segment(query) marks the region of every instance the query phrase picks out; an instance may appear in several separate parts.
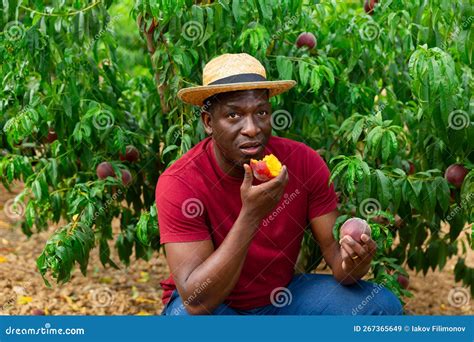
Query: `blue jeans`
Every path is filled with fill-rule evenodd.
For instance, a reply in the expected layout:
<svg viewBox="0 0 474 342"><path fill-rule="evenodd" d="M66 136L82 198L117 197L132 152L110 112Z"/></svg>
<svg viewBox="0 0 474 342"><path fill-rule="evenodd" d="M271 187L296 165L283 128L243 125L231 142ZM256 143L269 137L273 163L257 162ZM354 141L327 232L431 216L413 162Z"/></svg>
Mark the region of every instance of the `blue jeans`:
<svg viewBox="0 0 474 342"><path fill-rule="evenodd" d="M403 309L399 300L394 294L382 285L360 280L354 284L347 286L339 284L332 275L314 274L299 274L294 276L291 282L284 288L275 289L270 297L272 304L247 310L238 310L221 303L211 314L216 315L398 315L403 314ZM176 290L175 290L163 311L162 315L189 315L184 306L181 298Z"/></svg>

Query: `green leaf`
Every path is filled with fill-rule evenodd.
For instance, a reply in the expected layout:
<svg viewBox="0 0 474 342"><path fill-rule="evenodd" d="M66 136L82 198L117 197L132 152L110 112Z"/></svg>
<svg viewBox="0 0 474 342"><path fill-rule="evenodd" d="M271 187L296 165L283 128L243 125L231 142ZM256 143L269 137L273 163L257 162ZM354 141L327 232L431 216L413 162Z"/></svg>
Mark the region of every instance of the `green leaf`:
<svg viewBox="0 0 474 342"><path fill-rule="evenodd" d="M56 186L57 186L58 182L58 169L57 160L53 158L51 158L50 161L49 169L50 173L50 177L53 185Z"/></svg>
<svg viewBox="0 0 474 342"><path fill-rule="evenodd" d="M398 151L398 145L397 138L394 132L390 130L389 132L388 130L388 136L389 136L391 152L390 153L391 158L395 157Z"/></svg>
<svg viewBox="0 0 474 342"><path fill-rule="evenodd" d="M447 247L445 243L441 241L438 247L438 264L440 271L443 270L443 269L446 264L448 256L448 251Z"/></svg>
<svg viewBox="0 0 474 342"><path fill-rule="evenodd" d="M109 263L110 259L110 247L109 247L107 239L103 238L101 240L100 238L99 248L99 252L100 260L103 266L105 266Z"/></svg>
<svg viewBox="0 0 474 342"><path fill-rule="evenodd" d="M315 95L316 94L317 94L321 85L321 81L319 73L318 67L314 67L311 72L310 82L311 88Z"/></svg>
<svg viewBox="0 0 474 342"><path fill-rule="evenodd" d="M199 45L197 46L203 46L204 43L212 36L214 25L213 26L214 21L213 16L214 18L214 13L212 7L206 7L206 23L207 23L203 38L201 40Z"/></svg>
<svg viewBox="0 0 474 342"><path fill-rule="evenodd" d="M309 67L308 63L304 62L305 61L300 61L299 64L299 77L302 85L305 86L307 85L310 75Z"/></svg>
<svg viewBox="0 0 474 342"><path fill-rule="evenodd" d="M266 0L258 0L257 3L258 1L259 8L264 19L267 20L271 20L272 18L272 1Z"/></svg>
<svg viewBox="0 0 474 342"><path fill-rule="evenodd" d="M344 177L346 181L345 183L345 187L347 190L349 194L353 194L355 191L355 187L356 169L356 165L352 162L350 162L347 169Z"/></svg>
<svg viewBox="0 0 474 342"><path fill-rule="evenodd" d="M363 128L364 128L365 120L363 117L362 119L358 120L354 126L352 132L352 139L353 143L357 143L361 134L362 134Z"/></svg>
<svg viewBox="0 0 474 342"><path fill-rule="evenodd" d="M329 87L333 87L335 83L335 78L333 73L331 69L328 67L324 65L320 65L320 70L329 84Z"/></svg>
<svg viewBox="0 0 474 342"><path fill-rule="evenodd" d="M331 176L328 182L328 185L332 183L334 180L342 171L348 165L350 161L346 159L338 163L334 168L331 173Z"/></svg>
<svg viewBox="0 0 474 342"><path fill-rule="evenodd" d="M232 11L234 18L236 22L241 22L241 16L244 14L241 8L241 1L243 0L232 0Z"/></svg>
<svg viewBox="0 0 474 342"><path fill-rule="evenodd" d="M165 139L165 143L168 147L168 145L172 145L176 140L176 134L180 128L180 125L176 124L175 124L171 126L166 133Z"/></svg>
<svg viewBox="0 0 474 342"><path fill-rule="evenodd" d="M370 174L368 175L364 175L359 182L357 188L358 190L356 196L357 194L357 202L360 203L365 199L367 199L371 197L371 178Z"/></svg>
<svg viewBox="0 0 474 342"><path fill-rule="evenodd" d="M434 181L434 185L436 192L436 198L444 214L448 210L449 206L450 196L450 190L447 181L442 177L437 177Z"/></svg>
<svg viewBox="0 0 474 342"><path fill-rule="evenodd" d="M7 174L7 178L10 184L12 182L15 176L15 169L14 164L15 163L11 162L7 164L6 168Z"/></svg>
<svg viewBox="0 0 474 342"><path fill-rule="evenodd" d="M375 170L376 179L377 179L378 188L379 192L378 197L380 199L381 209L383 209L387 208L390 200L392 196L391 191L392 187L390 181L381 170Z"/></svg>
<svg viewBox="0 0 474 342"><path fill-rule="evenodd" d="M288 80L292 79L293 71L293 63L289 59L284 56L277 56L276 61L278 73L279 73L280 79L284 80Z"/></svg>
<svg viewBox="0 0 474 342"><path fill-rule="evenodd" d="M423 181L419 180L413 180L409 178L408 179L408 180L412 187L417 197L420 197L421 189L422 189Z"/></svg>
<svg viewBox="0 0 474 342"><path fill-rule="evenodd" d="M28 227L31 228L33 227L34 222L36 215L34 204L34 203L31 199L28 203L28 204L25 211L25 221Z"/></svg>
<svg viewBox="0 0 474 342"><path fill-rule="evenodd" d="M366 137L366 143L367 141L366 149L367 149L372 152L372 153L375 158L379 147L380 141L382 137L383 133L383 129L381 126L377 126L368 133Z"/></svg>
<svg viewBox="0 0 474 342"><path fill-rule="evenodd" d="M393 212L398 212L398 208L399 208L402 196L401 197L402 189L402 185L404 181L404 179L396 179L393 183L393 191L392 196Z"/></svg>
<svg viewBox="0 0 474 342"><path fill-rule="evenodd" d="M179 148L177 145L169 145L171 146L167 146L163 151L162 154L162 158L164 158L164 156L170 152Z"/></svg>
<svg viewBox="0 0 474 342"><path fill-rule="evenodd" d="M412 184L409 179L405 179L403 183L402 188L403 201L410 204L410 206L418 211L421 211L420 205L420 201L414 189L413 188Z"/></svg>
<svg viewBox="0 0 474 342"><path fill-rule="evenodd" d="M140 242L144 245L149 246L150 244L150 240L148 234L148 222L150 217L148 212L143 212L140 217L139 221L136 226L137 236Z"/></svg>
<svg viewBox="0 0 474 342"><path fill-rule="evenodd" d="M33 193L36 199L39 201L42 199L42 192L41 187L42 189L40 182L37 180L35 180L32 184L31 188L32 188Z"/></svg>
<svg viewBox="0 0 474 342"><path fill-rule="evenodd" d="M382 161L385 163L389 160L391 153L392 150L390 136L388 131L385 131L382 137L381 143L382 149Z"/></svg>

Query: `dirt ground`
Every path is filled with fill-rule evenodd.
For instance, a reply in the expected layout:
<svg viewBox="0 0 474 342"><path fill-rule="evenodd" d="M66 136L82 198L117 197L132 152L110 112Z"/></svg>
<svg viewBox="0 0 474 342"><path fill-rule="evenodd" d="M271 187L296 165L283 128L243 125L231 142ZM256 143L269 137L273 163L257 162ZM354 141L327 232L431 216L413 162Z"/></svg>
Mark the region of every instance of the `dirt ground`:
<svg viewBox="0 0 474 342"><path fill-rule="evenodd" d="M118 270L111 268L103 268L98 259L97 251L92 251L87 277L83 277L79 270L75 270L71 281L61 286L53 285L52 289L47 288L37 270L35 260L39 256L46 241L55 227L51 226L49 231L34 235L29 239L23 235L17 222L6 215L4 207L22 188L18 184L10 194L0 185L0 315L26 315L37 314L62 315L155 315L160 313L162 308L161 297L162 293L159 282L167 277L169 271L163 254L157 255L149 262L141 260L131 262L131 267ZM453 294L461 284L454 282L453 270L456 260L452 259L447 264L443 272L428 272L425 278L421 273L410 272L410 284L409 289L414 294L413 298L406 299L406 314L419 315L473 315L474 309L472 298L461 297L468 292L457 292L462 296L453 300ZM470 250L466 264L474 267L474 253ZM118 260L117 255L113 253L113 260Z"/></svg>

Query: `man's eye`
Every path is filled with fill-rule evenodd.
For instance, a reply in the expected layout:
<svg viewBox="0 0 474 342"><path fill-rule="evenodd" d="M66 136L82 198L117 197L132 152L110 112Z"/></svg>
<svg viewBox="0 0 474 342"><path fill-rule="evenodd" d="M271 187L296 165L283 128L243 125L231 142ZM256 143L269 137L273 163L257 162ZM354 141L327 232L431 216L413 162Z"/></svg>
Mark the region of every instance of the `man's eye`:
<svg viewBox="0 0 474 342"><path fill-rule="evenodd" d="M257 113L262 116L268 115L268 112L265 110L263 110Z"/></svg>
<svg viewBox="0 0 474 342"><path fill-rule="evenodd" d="M237 113L233 112L230 113L229 112L227 116L230 118L235 118L239 115Z"/></svg>

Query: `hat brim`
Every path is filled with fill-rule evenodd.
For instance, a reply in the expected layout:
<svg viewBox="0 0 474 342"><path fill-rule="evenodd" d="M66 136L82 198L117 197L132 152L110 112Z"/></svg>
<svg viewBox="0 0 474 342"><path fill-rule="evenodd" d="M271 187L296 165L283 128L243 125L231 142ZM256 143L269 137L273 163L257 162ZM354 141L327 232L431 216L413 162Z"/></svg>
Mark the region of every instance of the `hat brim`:
<svg viewBox="0 0 474 342"><path fill-rule="evenodd" d="M182 101L193 105L202 106L204 105L204 100L209 97L216 94L221 93L242 90L265 89L269 89L270 93L270 97L278 95L290 89L296 85L296 81L292 80L283 80L279 81L272 81L250 82L223 84L193 87L182 89L178 92L178 96Z"/></svg>

